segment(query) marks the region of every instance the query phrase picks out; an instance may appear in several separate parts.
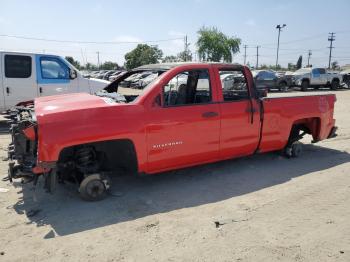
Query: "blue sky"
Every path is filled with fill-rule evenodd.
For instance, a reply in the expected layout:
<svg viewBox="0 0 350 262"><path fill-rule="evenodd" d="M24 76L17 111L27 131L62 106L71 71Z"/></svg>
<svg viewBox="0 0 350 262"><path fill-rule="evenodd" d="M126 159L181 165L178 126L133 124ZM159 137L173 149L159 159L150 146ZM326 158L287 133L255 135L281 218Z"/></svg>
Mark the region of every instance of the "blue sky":
<svg viewBox="0 0 350 262"><path fill-rule="evenodd" d="M153 40L181 38L177 40L156 43L163 51L165 55L173 55L183 50L184 46L182 39L184 35L188 35L191 50L195 52L198 29L203 26L215 26L226 34L232 36L236 36L242 39L242 44L248 44L247 59L254 66L256 61L256 45L261 45L259 64L274 64L276 59L277 30L275 28L277 24L288 24L281 34L280 64L286 66L289 61L295 63L299 55L303 55L304 64L306 60L307 50L312 49L311 64L319 66L324 66L328 64L328 32L336 32L335 48L333 52L334 58L341 64L350 64L350 0L317 1L313 0L278 1L266 0L262 1L198 0L180 0L168 1L162 0L94 1L32 1L0 0L0 35L12 35L51 39L81 41L106 41L139 42ZM124 54L134 48L137 44L99 44L59 43L0 37L0 49L50 53L62 55L70 55L83 62L97 62L97 51L99 51L101 61L112 60L122 64L124 60ZM243 47L241 52L235 55L234 62L243 62Z"/></svg>

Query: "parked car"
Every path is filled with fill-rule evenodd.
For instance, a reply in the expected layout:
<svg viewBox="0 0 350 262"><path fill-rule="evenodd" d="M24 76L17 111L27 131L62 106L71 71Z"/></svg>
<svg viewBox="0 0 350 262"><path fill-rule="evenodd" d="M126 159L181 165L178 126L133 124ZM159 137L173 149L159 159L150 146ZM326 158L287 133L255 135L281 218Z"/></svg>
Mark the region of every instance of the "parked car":
<svg viewBox="0 0 350 262"><path fill-rule="evenodd" d="M1 91L0 108L1 111L9 109L22 101L31 100L36 97L79 92L84 92L92 94L102 89L107 86L110 82L101 80L84 78L82 74L72 65L66 60L60 56L45 54L10 52L1 51L0 54L0 87Z"/></svg>
<svg viewBox="0 0 350 262"><path fill-rule="evenodd" d="M117 71L116 71L112 74L110 75L108 80L112 82L113 81L124 71L119 70Z"/></svg>
<svg viewBox="0 0 350 262"><path fill-rule="evenodd" d="M342 81L345 86L345 87L350 88L350 69L342 71L339 73L342 77Z"/></svg>
<svg viewBox="0 0 350 262"><path fill-rule="evenodd" d="M342 81L342 77L340 74L328 72L326 68L303 68L294 72L292 79L293 85L300 87L302 91L306 91L310 88L318 89L320 87L329 87L333 90L336 90L340 85Z"/></svg>
<svg viewBox="0 0 350 262"><path fill-rule="evenodd" d="M39 176L44 177L46 189L51 192L55 189L56 181L76 183L82 198L88 200L99 200L104 197L111 186L109 176L121 172L150 174L259 153L283 150L288 157L297 157L301 154L302 146L299 140L306 134L311 134L315 143L335 136L336 129L333 114L336 97L332 94L308 96L264 98L264 92L255 88L249 67L235 64L197 63L174 63L142 66L127 73L95 95L81 93L36 99L34 103L30 103L14 110L10 116L13 122L11 130L13 143L9 147L9 166L8 179L22 178L26 181L32 180L36 186ZM164 72L138 96L119 94L119 83L132 76L155 71ZM241 84L238 89L225 90L218 72L229 72L242 78Z"/></svg>
<svg viewBox="0 0 350 262"><path fill-rule="evenodd" d="M267 70L256 70L252 72L256 87L259 89L265 89L268 91L275 89L274 90L284 91L284 92L288 90L289 85L287 80L284 76L284 74L279 74L279 75L275 72Z"/></svg>
<svg viewBox="0 0 350 262"><path fill-rule="evenodd" d="M115 74L115 70L111 70L107 71L103 76L104 81L105 80L109 80L109 78L114 72Z"/></svg>

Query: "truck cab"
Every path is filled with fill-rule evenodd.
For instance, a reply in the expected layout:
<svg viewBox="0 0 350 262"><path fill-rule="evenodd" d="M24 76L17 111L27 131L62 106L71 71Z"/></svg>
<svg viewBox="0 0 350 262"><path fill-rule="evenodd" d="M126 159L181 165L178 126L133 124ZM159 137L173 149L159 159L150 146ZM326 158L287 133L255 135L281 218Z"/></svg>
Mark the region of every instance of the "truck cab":
<svg viewBox="0 0 350 262"><path fill-rule="evenodd" d="M92 94L97 91L102 89L110 83L104 80L84 78L80 72L66 60L60 56L44 54L23 53L15 52L0 52L0 110L4 110L9 109L20 102L25 101L32 100L37 97L61 94L83 92Z"/></svg>

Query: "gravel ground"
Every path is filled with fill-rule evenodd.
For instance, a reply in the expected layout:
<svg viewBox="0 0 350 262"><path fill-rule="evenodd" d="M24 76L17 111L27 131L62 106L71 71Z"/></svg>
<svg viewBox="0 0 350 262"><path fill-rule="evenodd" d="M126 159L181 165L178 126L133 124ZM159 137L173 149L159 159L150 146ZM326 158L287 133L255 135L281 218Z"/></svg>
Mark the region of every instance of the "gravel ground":
<svg viewBox="0 0 350 262"><path fill-rule="evenodd" d="M0 192L0 202L0 261L268 261L350 261L350 128L350 91L337 91L336 115L339 137L312 145L309 139L305 139L305 150L303 156L297 159L286 159L275 153L264 154L146 177L120 177L113 180L114 188L110 197L100 202L90 203L81 201L73 186L58 186L56 195L45 194L39 185L37 192L37 202L33 201L33 192L30 184L22 186L18 181L12 185L7 182L0 181ZM9 141L9 136L3 132L0 136L0 146L5 149ZM7 172L7 161L0 162L0 172L5 176ZM6 157L6 152L1 150L1 156Z"/></svg>

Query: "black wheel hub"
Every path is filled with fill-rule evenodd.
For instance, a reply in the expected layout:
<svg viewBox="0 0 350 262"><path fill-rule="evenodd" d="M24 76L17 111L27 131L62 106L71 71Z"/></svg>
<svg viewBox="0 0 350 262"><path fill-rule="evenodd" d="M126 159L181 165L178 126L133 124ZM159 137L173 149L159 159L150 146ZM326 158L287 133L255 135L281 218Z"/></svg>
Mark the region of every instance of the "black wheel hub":
<svg viewBox="0 0 350 262"><path fill-rule="evenodd" d="M102 195L103 195L105 191L105 187L102 181L97 179L89 182L86 186L86 192L90 197L94 199L98 198Z"/></svg>

